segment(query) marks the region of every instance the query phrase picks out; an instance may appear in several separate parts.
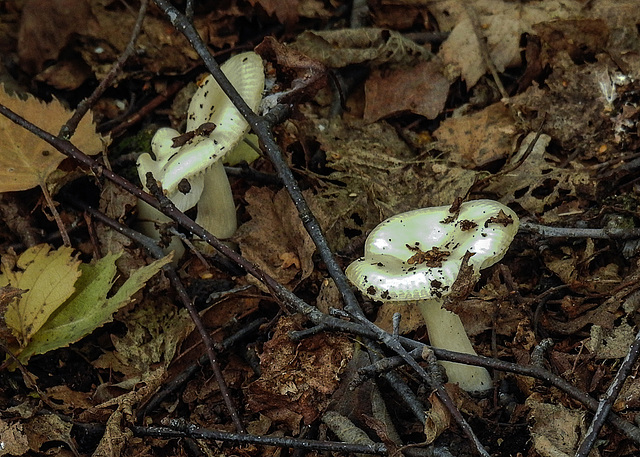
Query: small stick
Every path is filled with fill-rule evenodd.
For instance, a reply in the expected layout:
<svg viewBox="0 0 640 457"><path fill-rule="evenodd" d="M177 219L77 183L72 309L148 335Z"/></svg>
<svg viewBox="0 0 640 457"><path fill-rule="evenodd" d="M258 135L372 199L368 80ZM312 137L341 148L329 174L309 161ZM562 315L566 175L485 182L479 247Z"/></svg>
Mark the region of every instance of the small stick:
<svg viewBox="0 0 640 457"><path fill-rule="evenodd" d="M244 428L225 382L219 365L217 361L217 355L214 348L215 344L211 338L202 321L198 312L195 308L176 272L174 267L170 264L163 267L164 271L178 295L183 305L188 311L204 342L205 349L221 393L229 413L239 433L244 433ZM73 201L72 203L80 207L95 218L135 241L144 246L153 257L157 259L164 257L164 253L154 240L140 233L125 226L87 205L79 201Z"/></svg>
<svg viewBox="0 0 640 457"><path fill-rule="evenodd" d="M521 223L520 228L525 231L539 234L545 237L589 238L600 239L613 239L626 240L640 238L640 228L630 228L626 229L616 228L583 228L557 227L547 226L525 221Z"/></svg>
<svg viewBox="0 0 640 457"><path fill-rule="evenodd" d="M65 227L55 206L55 203L47 189L45 183L40 185L44 197L50 210L58 228L64 245L71 248L71 243L69 235Z"/></svg>
<svg viewBox="0 0 640 457"><path fill-rule="evenodd" d="M107 74L89 97L80 102L73 115L61 128L59 134L61 138L68 139L72 137L80 121L88 111L97 101L111 84L122 68L127 60L135 52L135 44L142 30L142 25L148 6L149 0L142 0L140 6L137 19L133 29L128 43L123 52L112 66Z"/></svg>
<svg viewBox="0 0 640 457"><path fill-rule="evenodd" d="M187 436L192 438L218 441L233 442L241 444L252 444L288 448L334 452L344 454L369 454L384 455L388 454L386 446L380 442L372 445L365 445L353 444L331 441L323 441L271 436L229 433L205 429L193 425L183 424L175 428L161 427L147 427L137 426L131 427L135 435L142 436L149 436L169 438L178 438Z"/></svg>
<svg viewBox="0 0 640 457"><path fill-rule="evenodd" d="M596 410L592 421L574 457L588 457L591 450L603 425L607 419L612 407L620 392L624 383L631 371L640 354L640 330L636 336L614 379L607 390L605 394L601 399Z"/></svg>

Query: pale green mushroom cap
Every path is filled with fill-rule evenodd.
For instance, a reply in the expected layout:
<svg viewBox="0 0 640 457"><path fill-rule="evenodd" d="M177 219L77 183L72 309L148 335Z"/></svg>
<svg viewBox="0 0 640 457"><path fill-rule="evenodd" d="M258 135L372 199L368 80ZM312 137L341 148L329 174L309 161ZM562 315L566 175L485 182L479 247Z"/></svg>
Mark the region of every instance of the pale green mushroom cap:
<svg viewBox="0 0 640 457"><path fill-rule="evenodd" d="M208 137L195 136L179 148L172 147L172 139L180 135L176 130L165 128L159 129L152 141L152 150L157 159L152 158L150 154L142 154L138 160L138 170L141 181L145 183L145 174L150 171L156 180L160 181L165 192L180 210L184 211L194 206L200 198L204 187L203 174L220 160L240 142L249 127L246 121L224 93L215 80L210 75L202 81L189 106L187 118L187 131L193 131L203 124L210 122L216 125ZM259 104L264 86L264 70L261 57L251 51L233 57L222 65L221 69L248 105L255 110ZM177 188L184 179L189 183L191 190L183 193Z"/></svg>
<svg viewBox="0 0 640 457"><path fill-rule="evenodd" d="M451 214L447 206L420 209L396 215L384 221L371 232L365 243L364 257L353 262L346 270L347 277L364 294L379 301L404 301L437 298L448 294L459 273L464 255L468 251L474 254L468 261L475 273L494 264L503 258L519 227L519 219L511 209L493 200L477 200L462 203L458 215Z"/></svg>

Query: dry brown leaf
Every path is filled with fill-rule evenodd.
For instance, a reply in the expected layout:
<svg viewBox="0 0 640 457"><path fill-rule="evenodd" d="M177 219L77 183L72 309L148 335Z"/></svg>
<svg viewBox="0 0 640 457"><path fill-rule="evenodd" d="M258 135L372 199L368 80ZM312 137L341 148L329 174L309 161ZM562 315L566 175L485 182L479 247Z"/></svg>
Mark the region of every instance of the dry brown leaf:
<svg viewBox="0 0 640 457"><path fill-rule="evenodd" d="M0 192L18 191L32 188L39 185L43 186L47 184L47 179L66 157L44 141L2 116L0 120ZM24 100L7 94L2 86L0 86L0 103L49 133L57 135L60 128L72 114L56 99L49 103L42 102L30 95ZM95 132L92 115L88 113L81 121L71 141L75 146L86 154L93 155L102 152L104 139Z"/></svg>
<svg viewBox="0 0 640 457"><path fill-rule="evenodd" d="M29 445L29 441L24 432L24 425L17 422L8 423L0 419L0 440L3 444L3 455L8 454L18 456L26 454L31 448Z"/></svg>
<svg viewBox="0 0 640 457"><path fill-rule="evenodd" d="M345 336L329 333L321 333L298 342L292 341L288 332L301 329L302 316L296 315L291 317L282 317L278 323L271 340L264 344L263 352L260 356L261 376L248 387L248 407L255 412L260 412L275 421L285 420L291 425L291 421L302 418L306 424L313 422L321 413L329 402L329 397L338 387L340 374L345 368L353 352L353 345Z"/></svg>
<svg viewBox="0 0 640 457"><path fill-rule="evenodd" d="M298 14L299 0L290 0L286 1L276 0L249 0L249 3L254 7L259 4L269 16L275 15L278 20L281 24L290 25L298 21Z"/></svg>
<svg viewBox="0 0 640 457"><path fill-rule="evenodd" d="M451 153L448 158L455 163L467 168L481 167L500 159L510 156L514 149L517 129L509 110L503 103L496 103L477 113L457 118L447 118L433 134Z"/></svg>
<svg viewBox="0 0 640 457"><path fill-rule="evenodd" d="M590 330L590 337L585 344L589 351L593 353L598 360L616 358L623 358L629 353L629 349L635 339L636 331L626 321L622 321L619 325L610 330L603 329L600 325L593 324Z"/></svg>
<svg viewBox="0 0 640 457"><path fill-rule="evenodd" d="M27 0L22 11L18 43L18 52L21 67L28 73L37 73L43 70L45 62L58 59L60 51L68 44L74 35L85 33L97 24L87 0Z"/></svg>
<svg viewBox="0 0 640 457"><path fill-rule="evenodd" d="M393 326L392 327L393 315L396 313L401 313L400 332L403 335L414 331L421 327L425 326L424 318L416 305L410 304L402 305L397 302L384 302L378 309L376 317L375 324L386 331L391 333Z"/></svg>
<svg viewBox="0 0 640 457"><path fill-rule="evenodd" d="M425 416L424 433L426 437L425 441L428 444L432 444L439 435L450 427L451 415L446 407L442 403L435 393L432 393L429 397L429 403L432 405L431 409L426 412Z"/></svg>
<svg viewBox="0 0 640 457"><path fill-rule="evenodd" d="M48 67L34 78L34 80L45 83L58 89L65 90L72 90L81 86L86 80L92 76L91 68L80 58L68 60L61 60L55 64Z"/></svg>
<svg viewBox="0 0 640 457"><path fill-rule="evenodd" d="M552 73L546 78L544 88L532 85L523 93L511 99L514 108L526 114L531 120L532 130L544 122L544 132L560 143L562 149L576 153L585 158L596 158L606 161L606 157L598 157L601 145L609 145L607 155L614 157L623 152L615 149L613 118L619 111L607 112L608 104L602 87L611 86L609 75L614 72L616 65L603 55L599 56L598 62L579 65L573 62L566 52L562 52L555 56Z"/></svg>
<svg viewBox="0 0 640 457"><path fill-rule="evenodd" d="M545 209L570 196L594 197L597 183L593 179L589 170L575 162L570 162L570 166L562 168L557 167L553 156L547 155L546 148L552 138L543 134L539 138L530 154L518 168L493 180L486 189L501 197L501 201L506 204L514 202L518 203L531 214L538 214L542 215L540 220L544 223L553 222L548 219L549 215L545 213ZM536 134L531 132L523 141L519 150L511 159L512 163L516 162L524 153Z"/></svg>
<svg viewBox="0 0 640 457"><path fill-rule="evenodd" d="M424 154L418 158L399 137L395 129L385 122L366 124L361 121L346 122L338 118L329 123L320 119L312 132L326 154L328 167L335 171L329 176L329 180L343 182L345 186L334 185L329 182L325 183L326 189L315 197L316 203L330 219L326 224L326 234L333 249L340 250L350 245L349 237L365 234L386 218L401 212L423 207L451 204L455 198L465 194L474 181L476 173Z"/></svg>
<svg viewBox="0 0 640 457"><path fill-rule="evenodd" d="M549 404L542 401L536 396L530 396L525 403L530 407L529 420L533 423L530 427L535 449L542 457L568 457L574 455L585 426L585 413L581 411L573 411L561 405Z"/></svg>
<svg viewBox="0 0 640 457"><path fill-rule="evenodd" d="M437 117L443 109L448 95L449 82L442 73L441 64L437 61L433 60L428 62L422 62L409 69L405 68L390 72L375 71L366 82L365 89L366 102L364 116L365 122L373 122L391 115L399 114L407 111L433 119ZM390 96L390 94L402 94L402 96Z"/></svg>
<svg viewBox="0 0 640 457"><path fill-rule="evenodd" d="M64 420L59 416L54 413L49 415L36 415L28 420L24 425L25 433L27 436L32 450L39 450L45 443L56 442L65 442L70 448L75 450L75 446L74 441L70 434L73 424Z"/></svg>
<svg viewBox="0 0 640 457"><path fill-rule="evenodd" d="M570 0L565 1L553 0L525 4L501 0L478 0L467 2L456 0L447 0L430 3L429 8L436 18L441 30L452 31L442 46L440 54L446 64L450 66L450 72L452 76L460 75L469 88L475 85L480 77L488 70L482 57L478 40L468 13L469 11L476 16L479 27L477 31L486 41L491 60L498 72L503 72L506 67L521 65L520 38L523 33L532 31L532 25L541 22L567 18L573 13L580 11L581 3Z"/></svg>
<svg viewBox="0 0 640 457"><path fill-rule="evenodd" d="M252 188L247 191L245 198L248 204L247 210L253 219L239 227L236 237L243 255L249 260L257 264L273 277L283 284L293 288L312 273L314 268L312 257L316 247L306 231L286 191L282 190L275 194L270 190L265 188Z"/></svg>

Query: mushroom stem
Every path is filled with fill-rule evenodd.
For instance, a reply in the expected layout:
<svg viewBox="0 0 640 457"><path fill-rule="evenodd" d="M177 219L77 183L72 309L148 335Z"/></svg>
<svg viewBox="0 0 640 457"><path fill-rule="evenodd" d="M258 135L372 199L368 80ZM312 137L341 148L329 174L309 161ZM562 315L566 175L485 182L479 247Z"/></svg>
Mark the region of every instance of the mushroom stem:
<svg viewBox="0 0 640 457"><path fill-rule="evenodd" d="M416 301L425 321L431 345L438 348L473 355L477 355L471 344L460 318L454 313L442 308L440 299L426 299ZM492 379L486 368L444 361L440 364L445 368L449 382L458 384L460 388L468 392L484 392L492 388Z"/></svg>
<svg viewBox="0 0 640 457"><path fill-rule="evenodd" d="M156 241L160 241L161 237L161 233L157 226L160 224L172 223L172 219L140 199L137 200L138 217L138 228L140 232ZM162 250L167 254L174 251L172 263L176 266L183 255L185 250L180 238L172 235L170 244Z"/></svg>
<svg viewBox="0 0 640 457"><path fill-rule="evenodd" d="M232 237L237 228L236 211L230 184L221 160L212 165L210 169L205 172L204 179L204 188L197 206L197 215L196 222L215 236L220 239L226 239Z"/></svg>

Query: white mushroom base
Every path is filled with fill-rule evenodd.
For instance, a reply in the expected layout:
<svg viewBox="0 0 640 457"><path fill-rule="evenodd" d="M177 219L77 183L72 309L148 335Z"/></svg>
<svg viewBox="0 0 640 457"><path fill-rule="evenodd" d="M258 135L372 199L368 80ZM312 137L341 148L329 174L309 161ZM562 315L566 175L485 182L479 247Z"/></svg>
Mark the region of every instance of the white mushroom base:
<svg viewBox="0 0 640 457"><path fill-rule="evenodd" d="M471 344L460 318L454 313L442 308L440 300L422 300L416 301L425 321L431 346L452 351L468 354L477 355ZM444 361L440 361L441 365L445 368L449 382L458 384L460 388L468 392L484 392L492 388L492 379L486 368Z"/></svg>

